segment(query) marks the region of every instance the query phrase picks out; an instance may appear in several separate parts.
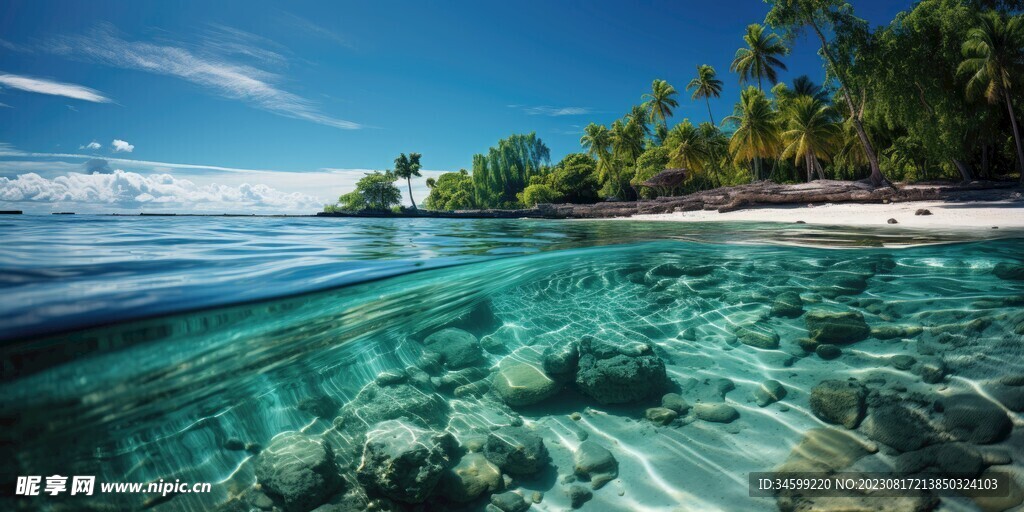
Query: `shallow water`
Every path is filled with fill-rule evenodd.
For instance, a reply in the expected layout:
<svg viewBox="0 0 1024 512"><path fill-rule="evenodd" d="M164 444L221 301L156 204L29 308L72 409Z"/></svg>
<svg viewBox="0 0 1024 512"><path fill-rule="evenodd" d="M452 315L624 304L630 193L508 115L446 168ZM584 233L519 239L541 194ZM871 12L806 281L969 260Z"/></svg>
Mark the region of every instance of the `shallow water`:
<svg viewBox="0 0 1024 512"><path fill-rule="evenodd" d="M19 502L32 508L97 503L161 510L206 510L229 502L248 510L259 496L252 488L261 456L231 444L268 446L282 433L297 431L332 447L350 499L361 499L355 474L370 421L385 414L356 396L366 389L402 389L422 394L407 406L409 423L452 433L465 448L500 425L523 425L543 438L552 463L535 475L514 477L510 489L545 493L535 510L566 510L573 453L584 438L607 447L618 461L618 475L582 506L584 510L775 510L776 499L748 497L747 473L779 467L809 431L827 426L878 448L846 469L889 471L901 453L868 427L886 405L898 402L929 425L926 446L943 446L966 437L935 404L960 394L978 395L1012 422L1012 433L967 444L990 462L1008 454L1000 469L1024 476L1020 386L999 383L1003 377L1023 374L1024 282L995 268L1023 264L1024 237L1010 232L997 239L903 247L962 239L964 234L818 229L787 225L685 225L626 222L418 221L307 219L87 219L31 220L51 226L44 238L35 225L3 220L0 229L13 235L0 251L5 299L0 314L5 339L0 404L5 482L27 474L97 475L97 482L189 481L213 483L213 492L160 499L141 494L31 499ZM535 405L510 407L489 387L500 366L520 361L540 368L543 350L589 338L624 349L647 343L665 364L669 383L644 398L609 406L579 391L573 383ZM486 348L477 387L457 388L443 369L422 381L424 338L448 326L467 330ZM838 359L825 360L798 345L808 335L807 316L819 311L859 313L874 331L865 339L842 346ZM824 379L852 380L865 387L867 418L852 430L822 421L810 408L810 390ZM659 405L665 392L678 392L690 405L726 403L740 414L728 424L698 419L693 410L664 426L645 420L645 409ZM772 305L785 291L800 294L805 312L793 319L771 313ZM778 348L759 348L739 342L740 325L779 336ZM788 393L779 401L760 408L753 394L768 379L779 381ZM941 510L975 510L974 501L943 497ZM379 374L408 370L405 384L373 384ZM483 510L486 497L460 507L432 497L433 508ZM911 355L917 362L902 371L893 364L896 355ZM882 335L891 325L906 328L897 335ZM105 325L130 315L139 319Z"/></svg>

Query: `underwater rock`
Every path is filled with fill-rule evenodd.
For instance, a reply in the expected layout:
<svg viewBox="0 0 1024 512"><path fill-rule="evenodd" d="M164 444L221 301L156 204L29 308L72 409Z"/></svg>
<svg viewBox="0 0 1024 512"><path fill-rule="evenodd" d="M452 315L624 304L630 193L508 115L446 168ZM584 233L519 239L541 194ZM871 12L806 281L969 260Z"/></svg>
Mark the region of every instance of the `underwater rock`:
<svg viewBox="0 0 1024 512"><path fill-rule="evenodd" d="M506 404L515 407L536 404L554 395L561 389L561 385L547 376L543 371L532 365L527 363L506 359L501 363L492 383L493 388Z"/></svg>
<svg viewBox="0 0 1024 512"><path fill-rule="evenodd" d="M845 271L830 271L820 276L810 285L810 289L818 293L823 297L830 299L834 299L841 296L852 295L857 295L866 290L868 281L873 274Z"/></svg>
<svg viewBox="0 0 1024 512"><path fill-rule="evenodd" d="M406 383L389 386L381 386L372 382L360 391L354 399L342 408L342 419L346 426L354 424L368 426L384 421L406 417L423 425L439 428L445 426L448 407L448 403L431 389L422 389Z"/></svg>
<svg viewBox="0 0 1024 512"><path fill-rule="evenodd" d="M918 209L914 212L916 216L925 216L932 215L932 211L931 213L929 209Z"/></svg>
<svg viewBox="0 0 1024 512"><path fill-rule="evenodd" d="M463 503L472 501L484 494L503 490L504 484L500 468L488 461L482 453L466 453L455 466L446 471L442 477L439 488L442 495L446 498L453 501Z"/></svg>
<svg viewBox="0 0 1024 512"><path fill-rule="evenodd" d="M447 328L432 334L423 340L425 350L437 353L441 356L441 362L451 369L459 369L474 365L482 361L483 353L477 337L468 332L457 328Z"/></svg>
<svg viewBox="0 0 1024 512"><path fill-rule="evenodd" d="M543 353L543 365L544 371L553 376L570 376L576 372L579 359L579 346L577 342L573 341L565 344L549 346Z"/></svg>
<svg viewBox="0 0 1024 512"><path fill-rule="evenodd" d="M299 402L296 407L299 410L321 418L329 418L336 414L339 408L339 403L329 396L321 395L323 396L309 397Z"/></svg>
<svg viewBox="0 0 1024 512"><path fill-rule="evenodd" d="M815 428L806 432L803 437L790 453L786 461L775 470L779 472L833 472L845 469L861 458L877 451L877 447L872 444L866 443L847 432L832 428Z"/></svg>
<svg viewBox="0 0 1024 512"><path fill-rule="evenodd" d="M604 404L628 403L638 401L662 390L667 382L665 363L655 354L651 345L647 343L634 343L619 347L609 343L586 338L580 344L580 358L576 381L577 386L582 393Z"/></svg>
<svg viewBox="0 0 1024 512"><path fill-rule="evenodd" d="M966 443L944 443L925 447L919 450L903 453L895 458L895 470L902 473L938 473L942 475L958 475L967 474L977 476L985 467L984 460L981 454L977 449Z"/></svg>
<svg viewBox="0 0 1024 512"><path fill-rule="evenodd" d="M509 426L500 428L489 433L484 450L487 459L509 474L514 475L530 475L536 473L542 469L549 463L550 459L542 438L524 427Z"/></svg>
<svg viewBox="0 0 1024 512"><path fill-rule="evenodd" d="M825 380L812 388L810 398L811 411L819 418L828 423L839 424L851 429L856 428L863 417L865 410L866 391L863 385L853 381Z"/></svg>
<svg viewBox="0 0 1024 512"><path fill-rule="evenodd" d="M735 330L735 334L740 342L746 345L768 350L779 348L779 343L780 337L772 328L765 326L755 324L739 325Z"/></svg>
<svg viewBox="0 0 1024 512"><path fill-rule="evenodd" d="M796 318L804 313L803 307L804 303L799 294L793 291L786 291L778 295L772 303L770 315L775 317Z"/></svg>
<svg viewBox="0 0 1024 512"><path fill-rule="evenodd" d="M223 443L223 448L230 451L241 451L245 449L245 443L237 438L229 438Z"/></svg>
<svg viewBox="0 0 1024 512"><path fill-rule="evenodd" d="M646 419L654 423L662 425L667 425L673 421L678 417L677 411L663 407L646 408L645 415Z"/></svg>
<svg viewBox="0 0 1024 512"><path fill-rule="evenodd" d="M275 437L257 458L255 466L256 479L265 491L283 502L286 511L304 511L309 510L323 503L342 486L342 480L330 446L318 439L296 432L288 432Z"/></svg>
<svg viewBox="0 0 1024 512"><path fill-rule="evenodd" d="M394 500L407 503L419 503L424 501L438 484L446 470L451 465L457 443L450 433L423 429L402 419L380 422L367 431L362 453L362 461L356 471L359 482L370 491L374 491Z"/></svg>
<svg viewBox="0 0 1024 512"><path fill-rule="evenodd" d="M934 384L942 381L947 374L948 370L944 362L940 360L933 360L935 361L925 362L917 367L917 372L925 383Z"/></svg>
<svg viewBox="0 0 1024 512"><path fill-rule="evenodd" d="M710 422L721 423L730 423L739 417L739 412L731 406L723 403L698 403L693 407L694 415L699 419Z"/></svg>
<svg viewBox="0 0 1024 512"><path fill-rule="evenodd" d="M912 338L924 332L921 326L911 325L885 325L876 327L870 329L870 335L875 338L881 340L885 340L901 338Z"/></svg>
<svg viewBox="0 0 1024 512"><path fill-rule="evenodd" d="M475 383L489 377L490 373L485 369L478 367L470 367L461 370L453 371L447 373L433 381L438 389L445 390L450 390L459 387Z"/></svg>
<svg viewBox="0 0 1024 512"><path fill-rule="evenodd" d="M997 263L991 272L999 278L1005 280L1015 280L1019 281L1024 280L1024 265L1018 264L1013 264L1005 262Z"/></svg>
<svg viewBox="0 0 1024 512"><path fill-rule="evenodd" d="M676 393L667 393L662 397L661 404L663 408L666 408L681 414L685 413L686 411L690 409L690 404L680 395Z"/></svg>
<svg viewBox="0 0 1024 512"><path fill-rule="evenodd" d="M914 357L906 354L899 354L889 358L889 362L894 368L905 371L910 370L917 362Z"/></svg>
<svg viewBox="0 0 1024 512"><path fill-rule="evenodd" d="M593 497L593 493L588 489L580 485L572 485L566 490L566 494L570 501L571 506L573 509L577 509L581 507Z"/></svg>
<svg viewBox="0 0 1024 512"><path fill-rule="evenodd" d="M871 439L889 446L901 452L917 450L935 441L935 434L933 429L926 418L919 412L897 403L893 403L874 408L864 420L860 429Z"/></svg>
<svg viewBox="0 0 1024 512"><path fill-rule="evenodd" d="M973 394L961 394L943 398L937 402L938 408L942 410L943 416L938 426L954 439L960 441L964 441L976 444L987 444L1001 441L1009 435L1013 427L1012 421L1003 409L994 403L981 396Z"/></svg>
<svg viewBox="0 0 1024 512"><path fill-rule="evenodd" d="M842 354L842 350L839 346L831 344L821 344L816 347L815 352L822 360L831 360L839 358Z"/></svg>
<svg viewBox="0 0 1024 512"><path fill-rule="evenodd" d="M385 386L402 383L408 378L406 373L399 371L383 371L379 373L375 379L376 383L381 386Z"/></svg>
<svg viewBox="0 0 1024 512"><path fill-rule="evenodd" d="M782 384L775 380L766 380L755 390L753 394L755 401L759 407L765 407L780 400L786 396L787 391Z"/></svg>
<svg viewBox="0 0 1024 512"><path fill-rule="evenodd" d="M444 368L442 362L442 356L435 352L424 351L416 362L415 365L429 375L437 375L443 372Z"/></svg>
<svg viewBox="0 0 1024 512"><path fill-rule="evenodd" d="M509 491L499 494L495 494L490 497L490 502L492 506L502 512L524 512L530 508L530 504L519 494L515 492Z"/></svg>
<svg viewBox="0 0 1024 512"><path fill-rule="evenodd" d="M585 440L577 449L574 455L574 470L575 474L590 481L593 489L599 489L618 476L618 463L610 451L595 442Z"/></svg>
<svg viewBox="0 0 1024 512"><path fill-rule="evenodd" d="M820 343L818 341L808 338L803 338L796 340L799 347L806 352L815 352L817 347Z"/></svg>
<svg viewBox="0 0 1024 512"><path fill-rule="evenodd" d="M871 331L866 323L862 314L854 311L840 312L818 311L810 311L804 316L810 338L820 343L843 344L848 344L863 340L868 337Z"/></svg>

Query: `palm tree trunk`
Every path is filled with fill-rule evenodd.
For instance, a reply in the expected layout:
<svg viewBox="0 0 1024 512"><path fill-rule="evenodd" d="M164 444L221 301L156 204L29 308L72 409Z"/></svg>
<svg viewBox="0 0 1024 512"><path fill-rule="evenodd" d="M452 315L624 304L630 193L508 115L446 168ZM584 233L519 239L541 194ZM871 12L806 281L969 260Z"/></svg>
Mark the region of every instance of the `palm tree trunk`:
<svg viewBox="0 0 1024 512"><path fill-rule="evenodd" d="M989 176L989 162L988 153L989 153L987 144L982 144L982 177L988 180Z"/></svg>
<svg viewBox="0 0 1024 512"><path fill-rule="evenodd" d="M820 180L824 180L825 176L824 171L820 163L817 158L813 158L813 162L816 168L817 173Z"/></svg>
<svg viewBox="0 0 1024 512"><path fill-rule="evenodd" d="M710 97L706 96L706 102L709 114L709 118L710 118L712 124L717 126L714 120L712 112L710 106L709 98Z"/></svg>
<svg viewBox="0 0 1024 512"><path fill-rule="evenodd" d="M417 209L415 202L412 195L411 182L411 176L407 178L407 182L410 199L410 200L412 204L412 209L415 210Z"/></svg>
<svg viewBox="0 0 1024 512"><path fill-rule="evenodd" d="M806 179L809 184L813 180L812 167L811 158L810 154L805 154L805 163Z"/></svg>
<svg viewBox="0 0 1024 512"><path fill-rule="evenodd" d="M1022 144L1019 132L1018 124L1013 109L1011 100L1008 92L1004 90L1004 96L1011 122L1016 146L1018 161L1018 168L1020 172L1020 182L1024 185L1024 149L1022 149Z"/></svg>
<svg viewBox="0 0 1024 512"><path fill-rule="evenodd" d="M973 178L970 170L963 162L959 160L954 158L952 160L954 164L960 173L963 181L965 183L972 181Z"/></svg>
<svg viewBox="0 0 1024 512"><path fill-rule="evenodd" d="M820 39L822 46L822 52L831 67L839 83L859 137L869 161L871 170L870 179L871 183L876 186L886 185L891 187L891 185L881 172L877 156L858 116L854 104L840 72L834 61L828 48L828 44L816 22L811 18L809 22Z"/></svg>

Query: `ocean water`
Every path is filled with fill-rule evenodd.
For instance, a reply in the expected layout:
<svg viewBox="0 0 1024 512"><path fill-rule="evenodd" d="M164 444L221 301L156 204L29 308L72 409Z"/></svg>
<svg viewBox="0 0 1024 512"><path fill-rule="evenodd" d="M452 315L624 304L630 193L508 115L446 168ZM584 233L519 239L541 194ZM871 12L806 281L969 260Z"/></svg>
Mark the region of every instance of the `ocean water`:
<svg viewBox="0 0 1024 512"><path fill-rule="evenodd" d="M532 510L569 510L572 493L590 493L581 510L691 510L872 509L1002 510L1020 502L1024 471L1024 233L879 231L772 224L684 224L623 221L431 220L260 218L140 218L84 217L0 219L0 332L3 375L0 384L0 449L5 487L22 475L95 475L97 482L210 482L210 493L68 495L0 498L5 509L76 510L314 510L485 510L491 495L511 490L533 500ZM1018 487L1007 498L750 498L747 474L781 468L844 471L1009 474ZM607 478L574 470L574 456L595 444L610 451L616 465ZM510 437L537 463L526 469L505 460L498 445ZM489 482L474 500L466 496L466 480ZM554 369L554 355L570 353L570 369ZM491 469L506 478L485 479Z"/></svg>

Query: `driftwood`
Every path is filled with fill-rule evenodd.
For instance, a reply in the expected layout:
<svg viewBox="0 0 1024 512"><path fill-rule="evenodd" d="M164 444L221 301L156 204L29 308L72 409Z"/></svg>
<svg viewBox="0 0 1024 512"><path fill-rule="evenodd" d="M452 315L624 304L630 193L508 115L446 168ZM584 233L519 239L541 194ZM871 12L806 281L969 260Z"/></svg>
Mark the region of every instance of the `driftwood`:
<svg viewBox="0 0 1024 512"><path fill-rule="evenodd" d="M974 182L966 184L931 183L907 185L898 188L874 187L864 182L819 180L808 183L784 185L766 181L740 186L719 188L676 197L661 197L653 200L608 202L584 205L574 204L541 204L534 208L515 210L472 210L445 212L419 210L393 216L457 218L599 218L628 217L639 214L661 214L685 211L708 210L727 212L753 207L779 205L803 205L819 203L877 203L934 200L969 201L1020 200L1021 193L1017 182ZM345 213L320 213L319 216L382 216Z"/></svg>

